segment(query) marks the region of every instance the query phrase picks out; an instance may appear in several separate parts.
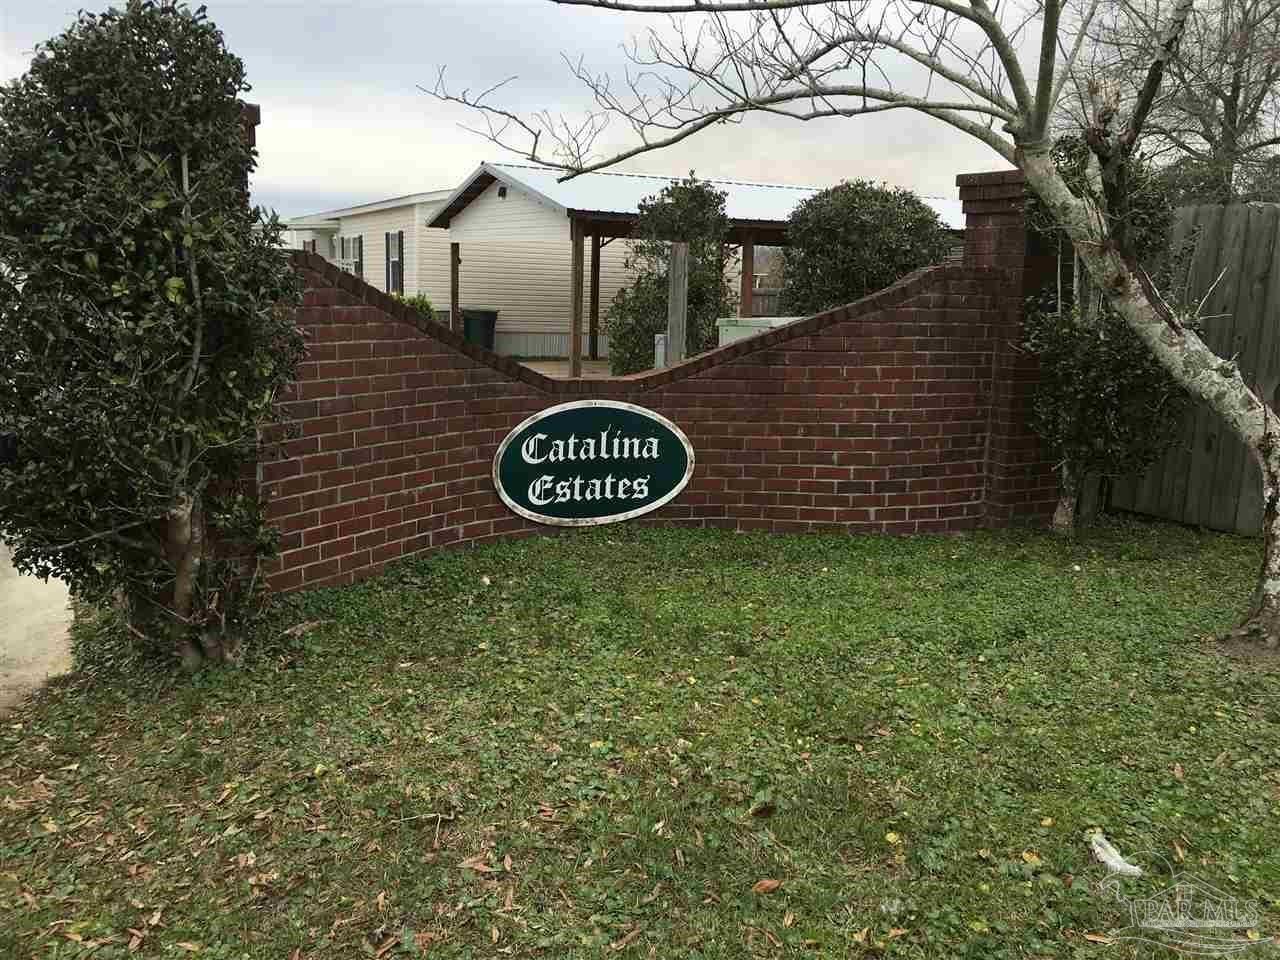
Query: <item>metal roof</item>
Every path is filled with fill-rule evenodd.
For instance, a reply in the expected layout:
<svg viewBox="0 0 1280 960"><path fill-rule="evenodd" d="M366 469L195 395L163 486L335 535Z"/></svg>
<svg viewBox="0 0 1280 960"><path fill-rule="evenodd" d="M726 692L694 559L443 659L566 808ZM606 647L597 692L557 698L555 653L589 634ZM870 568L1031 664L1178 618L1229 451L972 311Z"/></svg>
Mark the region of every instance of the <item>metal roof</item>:
<svg viewBox="0 0 1280 960"><path fill-rule="evenodd" d="M446 189L407 195L316 213L283 221L287 226L299 221L310 221L322 219L334 219L347 216L351 216L422 203L440 202L451 195L451 191Z"/></svg>
<svg viewBox="0 0 1280 960"><path fill-rule="evenodd" d="M482 163L452 194L427 225L447 228L452 218L494 181L501 181L564 213L619 215L637 215L640 201L655 194L678 178L607 172L586 173L564 182L559 181L560 171L526 165ZM712 179L708 181L726 193L726 215L732 221L785 225L792 211L803 200L819 192L820 188ZM932 197L921 197L937 214L946 228L960 231L965 225L961 201Z"/></svg>

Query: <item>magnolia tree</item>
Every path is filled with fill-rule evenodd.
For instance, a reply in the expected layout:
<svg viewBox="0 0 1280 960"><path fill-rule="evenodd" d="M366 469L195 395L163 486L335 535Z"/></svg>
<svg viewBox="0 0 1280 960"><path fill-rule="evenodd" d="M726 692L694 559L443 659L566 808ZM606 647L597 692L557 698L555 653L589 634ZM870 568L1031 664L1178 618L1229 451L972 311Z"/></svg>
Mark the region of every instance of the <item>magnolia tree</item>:
<svg viewBox="0 0 1280 960"><path fill-rule="evenodd" d="M638 220L627 243L626 266L635 276L631 284L619 290L607 313L606 330L609 336L611 373L625 375L651 369L654 362L654 335L667 331L668 317L670 243L677 240L688 244L686 353L693 355L716 345L716 318L731 315L737 304L726 274L731 264L724 244L729 231L724 192L709 183L697 180L691 171L689 178L666 185L659 193L640 201Z"/></svg>
<svg viewBox="0 0 1280 960"><path fill-rule="evenodd" d="M208 555L208 527L239 540L241 556L261 557L271 542L251 498L237 492L235 480L255 449L257 431L301 354L302 340L288 309L299 285L279 244L279 223L265 222L248 203L245 179L254 162L238 96L248 89L241 61L226 50L221 35L199 10L134 0L124 10L82 15L67 32L37 48L27 74L0 89L0 432L14 439L0 470L0 536L13 545L15 564L26 572L63 577L79 598L122 598L133 632L177 653L188 667L228 657L256 572Z"/></svg>
<svg viewBox="0 0 1280 960"><path fill-rule="evenodd" d="M789 244L784 250L784 280L779 309L794 315L812 314L854 301L888 286L914 270L943 261L952 240L935 212L910 190L881 186L866 180L846 181L801 200L788 218L787 233Z"/></svg>
<svg viewBox="0 0 1280 960"><path fill-rule="evenodd" d="M1179 384L1211 407L1247 445L1262 471L1265 551L1257 588L1241 632L1274 645L1280 635L1280 451L1275 414L1242 376L1235 362L1210 350L1179 310L1168 305L1134 256L1126 230L1129 174L1141 135L1191 15L1194 0L1176 0L1153 27L1149 58L1138 70L1108 82L1081 69L1080 56L1102 0L1029 0L1018 4L981 0L551 0L561 5L656 16L657 24L628 50L635 67L621 83L592 73L580 62L569 67L593 95L598 108L582 120L516 113L495 103L503 83L477 94L451 92L440 73L432 92L439 98L469 106L484 120L483 134L529 159L575 175L678 142L714 125L758 111L801 120L916 110L976 138L1019 169L1065 234L1108 304ZM1089 149L1088 174L1082 184L1070 185L1051 153L1050 119L1065 96L1079 102ZM640 142L614 155L599 156L596 146L612 118L625 123ZM914 87L895 84L894 76L914 77Z"/></svg>

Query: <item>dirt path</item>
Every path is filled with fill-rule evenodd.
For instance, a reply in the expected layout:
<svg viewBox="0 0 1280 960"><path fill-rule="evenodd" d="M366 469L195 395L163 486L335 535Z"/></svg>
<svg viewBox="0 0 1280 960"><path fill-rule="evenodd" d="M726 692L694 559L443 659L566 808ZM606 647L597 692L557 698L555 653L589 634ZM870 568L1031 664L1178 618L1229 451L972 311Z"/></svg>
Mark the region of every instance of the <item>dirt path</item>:
<svg viewBox="0 0 1280 960"><path fill-rule="evenodd" d="M20 575L11 566L9 549L0 543L0 716L6 713L49 677L66 672L70 667L67 632L70 620L67 588L59 581L44 582L32 576Z"/></svg>

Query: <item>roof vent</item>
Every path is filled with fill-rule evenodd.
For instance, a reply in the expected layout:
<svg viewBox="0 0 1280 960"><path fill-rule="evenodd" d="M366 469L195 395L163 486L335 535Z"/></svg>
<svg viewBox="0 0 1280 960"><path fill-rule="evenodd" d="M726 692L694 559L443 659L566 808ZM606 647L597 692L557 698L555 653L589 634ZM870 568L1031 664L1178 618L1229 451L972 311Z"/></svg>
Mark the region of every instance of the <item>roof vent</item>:
<svg viewBox="0 0 1280 960"><path fill-rule="evenodd" d="M505 199L507 195L507 185L499 185L497 192L499 198Z"/></svg>

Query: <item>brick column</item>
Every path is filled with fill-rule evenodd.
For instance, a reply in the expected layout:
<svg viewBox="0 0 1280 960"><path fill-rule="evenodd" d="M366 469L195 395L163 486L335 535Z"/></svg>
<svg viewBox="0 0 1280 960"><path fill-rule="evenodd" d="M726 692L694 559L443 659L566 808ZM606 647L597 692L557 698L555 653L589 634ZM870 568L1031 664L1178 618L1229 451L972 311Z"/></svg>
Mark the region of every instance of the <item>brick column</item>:
<svg viewBox="0 0 1280 960"><path fill-rule="evenodd" d="M958 175L957 183L966 219L964 254L966 266L1007 269L1008 273L1001 313L1003 321L993 332L990 411L987 443L986 518L988 525L1001 525L1013 521L1043 522L1051 515L1058 493L1051 463L1029 425L1034 384L1038 375L1037 363L1019 349L1025 299L1053 278L1057 259L1044 251L1040 239L1028 231L1025 214L1027 193L1024 175L1018 170Z"/></svg>

